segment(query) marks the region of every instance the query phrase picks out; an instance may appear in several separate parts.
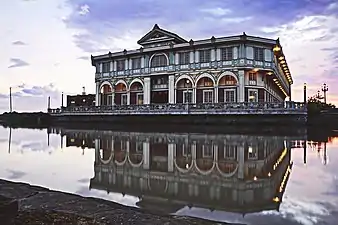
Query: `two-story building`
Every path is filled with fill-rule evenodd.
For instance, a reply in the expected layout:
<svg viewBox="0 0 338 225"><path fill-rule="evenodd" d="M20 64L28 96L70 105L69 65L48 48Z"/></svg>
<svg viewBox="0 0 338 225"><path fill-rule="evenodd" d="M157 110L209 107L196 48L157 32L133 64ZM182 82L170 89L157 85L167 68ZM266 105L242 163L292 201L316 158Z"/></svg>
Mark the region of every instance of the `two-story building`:
<svg viewBox="0 0 338 225"><path fill-rule="evenodd" d="M217 38L213 36L209 39L188 41L176 34L160 28L156 23L152 30L137 42L141 47L135 50L125 50L121 52L115 52L91 57L92 65L96 67L95 81L96 85L96 105L122 105L193 103L222 103L245 102L283 102L287 96L291 99L291 86L293 82L284 54L278 40L249 36L244 33L242 35Z"/></svg>

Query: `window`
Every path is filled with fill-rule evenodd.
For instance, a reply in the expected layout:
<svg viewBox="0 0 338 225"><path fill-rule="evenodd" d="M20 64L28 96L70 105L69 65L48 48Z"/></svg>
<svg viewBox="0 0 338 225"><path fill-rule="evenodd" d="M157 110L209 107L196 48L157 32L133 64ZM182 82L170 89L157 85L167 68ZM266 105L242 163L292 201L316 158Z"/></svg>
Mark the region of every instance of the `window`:
<svg viewBox="0 0 338 225"><path fill-rule="evenodd" d="M141 58L140 57L138 58L133 58L132 61L132 69L140 69L141 67Z"/></svg>
<svg viewBox="0 0 338 225"><path fill-rule="evenodd" d="M201 63L210 62L211 60L211 51L209 50L200 50L199 53L199 60Z"/></svg>
<svg viewBox="0 0 338 225"><path fill-rule="evenodd" d="M183 53L179 53L179 64L183 65L191 63L190 62L190 52L181 52Z"/></svg>
<svg viewBox="0 0 338 225"><path fill-rule="evenodd" d="M258 151L257 147L249 146L248 147L248 159L257 159L258 157L258 153L257 149Z"/></svg>
<svg viewBox="0 0 338 225"><path fill-rule="evenodd" d="M184 144L182 144L182 156L189 157L187 156L191 156L191 147L188 143L188 145Z"/></svg>
<svg viewBox="0 0 338 225"><path fill-rule="evenodd" d="M127 105L127 96L128 98L127 94L122 94L121 97L121 105Z"/></svg>
<svg viewBox="0 0 338 225"><path fill-rule="evenodd" d="M203 90L203 103L212 103L213 101L213 91L211 90Z"/></svg>
<svg viewBox="0 0 338 225"><path fill-rule="evenodd" d="M110 62L104 62L102 65L103 69L102 67L102 72L105 73L111 72L110 71Z"/></svg>
<svg viewBox="0 0 338 225"><path fill-rule="evenodd" d="M225 94L224 98L225 102L236 102L235 97L235 90L225 90L224 94Z"/></svg>
<svg viewBox="0 0 338 225"><path fill-rule="evenodd" d="M126 151L127 149L127 141L123 140L120 141L121 151Z"/></svg>
<svg viewBox="0 0 338 225"><path fill-rule="evenodd" d="M125 60L118 60L117 63L117 71L124 71L125 69Z"/></svg>
<svg viewBox="0 0 338 225"><path fill-rule="evenodd" d="M249 90L248 97L250 102L257 102L258 98L258 96L256 95L258 95L256 90Z"/></svg>
<svg viewBox="0 0 338 225"><path fill-rule="evenodd" d="M257 61L264 61L264 49L262 48L254 48L254 59Z"/></svg>
<svg viewBox="0 0 338 225"><path fill-rule="evenodd" d="M256 85L257 83L257 74L255 73L249 73L249 85Z"/></svg>
<svg viewBox="0 0 338 225"><path fill-rule="evenodd" d="M159 54L161 55L156 55L152 58L151 63L151 67L160 67L167 66L167 57L163 54Z"/></svg>
<svg viewBox="0 0 338 225"><path fill-rule="evenodd" d="M205 144L203 145L202 146L202 152L203 158L212 158L213 156L213 150L212 145L209 145Z"/></svg>
<svg viewBox="0 0 338 225"><path fill-rule="evenodd" d="M236 157L237 150L237 146L231 145L225 145L224 148L224 158L227 159L235 159Z"/></svg>
<svg viewBox="0 0 338 225"><path fill-rule="evenodd" d="M142 105L143 103L143 93L137 93L137 99L136 104L138 105Z"/></svg>
<svg viewBox="0 0 338 225"><path fill-rule="evenodd" d="M141 142L136 142L136 152L139 153L143 153L143 143Z"/></svg>
<svg viewBox="0 0 338 225"><path fill-rule="evenodd" d="M184 94L183 99L183 103L192 103L192 91L188 90L189 91L183 91L183 96Z"/></svg>
<svg viewBox="0 0 338 225"><path fill-rule="evenodd" d="M223 61L232 60L233 58L233 48L231 47L225 47L227 48L222 48L221 51L221 60Z"/></svg>

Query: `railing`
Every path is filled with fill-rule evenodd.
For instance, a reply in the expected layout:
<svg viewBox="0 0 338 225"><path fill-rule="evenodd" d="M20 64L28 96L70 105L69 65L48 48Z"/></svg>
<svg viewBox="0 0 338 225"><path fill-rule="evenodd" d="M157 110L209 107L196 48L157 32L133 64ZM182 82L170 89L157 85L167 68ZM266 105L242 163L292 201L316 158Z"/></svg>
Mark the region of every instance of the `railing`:
<svg viewBox="0 0 338 225"><path fill-rule="evenodd" d="M272 103L270 102L243 102L239 103L225 103L181 104L159 104L137 105L119 105L97 106L64 107L60 109L50 109L47 111L51 114L101 114L112 114L116 115L121 114L251 114L279 114L306 113L307 109L303 103L291 102Z"/></svg>

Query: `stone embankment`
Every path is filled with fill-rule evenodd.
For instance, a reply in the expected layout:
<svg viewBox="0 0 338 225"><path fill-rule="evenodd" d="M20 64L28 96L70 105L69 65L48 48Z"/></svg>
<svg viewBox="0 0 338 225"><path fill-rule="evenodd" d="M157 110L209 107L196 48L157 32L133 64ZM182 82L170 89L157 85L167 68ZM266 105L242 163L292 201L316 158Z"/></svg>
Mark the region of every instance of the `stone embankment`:
<svg viewBox="0 0 338 225"><path fill-rule="evenodd" d="M0 223L4 225L11 224L19 225L28 224L58 224L62 225L73 224L103 225L110 224L127 224L144 225L148 224L155 225L199 225L228 224L217 222L188 217L169 215L161 215L154 213L131 207L124 206L113 202L94 198L84 197L77 195L65 193L23 183L12 182L0 179Z"/></svg>

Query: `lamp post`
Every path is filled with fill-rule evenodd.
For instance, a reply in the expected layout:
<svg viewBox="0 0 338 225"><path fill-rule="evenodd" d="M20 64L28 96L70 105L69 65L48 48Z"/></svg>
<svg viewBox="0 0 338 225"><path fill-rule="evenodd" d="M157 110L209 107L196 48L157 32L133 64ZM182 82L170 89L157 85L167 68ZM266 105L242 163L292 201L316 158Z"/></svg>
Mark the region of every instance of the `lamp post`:
<svg viewBox="0 0 338 225"><path fill-rule="evenodd" d="M317 93L315 96L319 101L321 98L320 91L319 89Z"/></svg>
<svg viewBox="0 0 338 225"><path fill-rule="evenodd" d="M61 108L63 108L63 104L64 94L62 91L61 96Z"/></svg>
<svg viewBox="0 0 338 225"><path fill-rule="evenodd" d="M326 92L328 92L328 87L325 82L322 87L322 90L324 94L324 102L326 105Z"/></svg>
<svg viewBox="0 0 338 225"><path fill-rule="evenodd" d="M307 83L304 83L304 95L303 93L304 97L303 95L304 98L303 100L305 105L307 102Z"/></svg>
<svg viewBox="0 0 338 225"><path fill-rule="evenodd" d="M186 95L184 96L185 98L186 108L188 111L189 104L188 106L189 103L189 99L188 101L189 97L188 99L189 93L189 83L190 83L189 79L186 79Z"/></svg>

